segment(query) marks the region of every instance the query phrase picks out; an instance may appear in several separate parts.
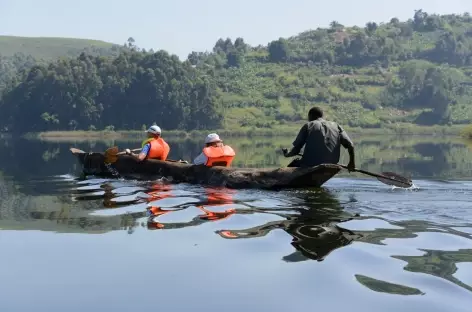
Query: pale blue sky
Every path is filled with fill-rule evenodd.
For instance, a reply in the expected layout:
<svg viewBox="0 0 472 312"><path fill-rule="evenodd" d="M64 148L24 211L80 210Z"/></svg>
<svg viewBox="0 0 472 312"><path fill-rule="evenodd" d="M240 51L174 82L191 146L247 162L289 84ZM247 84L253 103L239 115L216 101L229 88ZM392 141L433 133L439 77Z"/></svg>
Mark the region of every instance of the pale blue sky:
<svg viewBox="0 0 472 312"><path fill-rule="evenodd" d="M412 17L415 9L422 9L429 13L455 13L472 12L472 0L398 0L392 1L370 0L310 0L236 0L232 1L222 0L133 0L0 0L0 35L74 37L96 39L122 44L131 36L135 38L137 45L144 48L164 49L185 59L192 50L199 51L211 50L218 38L231 38L242 37L251 45L265 44L280 37L288 37L309 29L328 26L331 21L336 20L345 25L365 25L367 21L386 22L393 17L404 19Z"/></svg>

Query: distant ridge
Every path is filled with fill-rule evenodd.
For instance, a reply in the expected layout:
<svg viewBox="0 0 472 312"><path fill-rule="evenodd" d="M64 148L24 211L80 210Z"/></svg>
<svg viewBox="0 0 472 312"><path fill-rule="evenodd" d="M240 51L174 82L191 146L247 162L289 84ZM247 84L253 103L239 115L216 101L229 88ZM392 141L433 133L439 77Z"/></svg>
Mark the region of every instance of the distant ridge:
<svg viewBox="0 0 472 312"><path fill-rule="evenodd" d="M26 55L31 55L36 58L40 58L49 60L65 56L74 56L78 54L86 48L110 49L114 46L119 46L119 45L99 40L72 38L50 37L32 37L10 36L0 36L0 54L4 56L11 56L18 52L21 52Z"/></svg>

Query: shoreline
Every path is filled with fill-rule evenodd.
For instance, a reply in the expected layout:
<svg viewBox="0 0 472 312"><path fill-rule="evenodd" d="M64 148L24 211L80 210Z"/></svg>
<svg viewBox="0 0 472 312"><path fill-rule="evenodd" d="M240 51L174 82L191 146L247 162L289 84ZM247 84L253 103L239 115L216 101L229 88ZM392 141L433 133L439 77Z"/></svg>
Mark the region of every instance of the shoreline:
<svg viewBox="0 0 472 312"><path fill-rule="evenodd" d="M143 139L145 136L143 130L92 131L82 131L49 131L34 133L27 133L21 136L27 139L36 139L46 141L79 140L79 141L102 140L110 140ZM420 135L443 136L460 136L465 125L439 126L431 126L427 127L408 124L395 124L395 126L387 125L381 128L356 128L344 127L348 134L377 135ZM202 137L211 132L215 132L224 137L292 137L296 136L301 125L289 127L284 127L280 129L240 129L233 131L225 129L215 130L194 130L189 132L177 130L173 130L165 131L163 137L169 138L190 139ZM0 137L11 137L14 135L8 134L0 134Z"/></svg>

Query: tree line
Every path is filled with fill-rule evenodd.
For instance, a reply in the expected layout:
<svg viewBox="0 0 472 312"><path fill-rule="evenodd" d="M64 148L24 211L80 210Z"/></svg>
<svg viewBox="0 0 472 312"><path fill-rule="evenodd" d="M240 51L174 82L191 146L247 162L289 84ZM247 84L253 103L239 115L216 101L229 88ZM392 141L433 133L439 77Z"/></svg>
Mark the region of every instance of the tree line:
<svg viewBox="0 0 472 312"><path fill-rule="evenodd" d="M53 130L140 129L144 126L157 123L165 129L181 129L185 130L200 129L207 127L219 127L222 116L218 111L215 102L215 88L210 81L200 74L188 63L182 63L178 58L163 51L155 53L132 49L120 53L117 57L93 56L83 53L75 59L64 58L48 64L36 64L28 71L19 72L15 83L11 83L4 92L0 105L0 120L3 130L17 133Z"/></svg>
<svg viewBox="0 0 472 312"><path fill-rule="evenodd" d="M155 122L166 129L214 129L223 127L231 109L258 108L265 116L256 119L252 125L258 127L272 126L264 118L281 123L303 119L306 112L301 110L314 103L350 102L359 101L366 110L376 110L380 106L409 110L419 109L426 110L414 121L420 124L445 124L451 122L451 107L457 104L469 106L471 94L469 89L472 60L472 19L469 14L455 15L431 15L418 9L411 20L401 22L395 18L384 24L367 23L365 27L347 28L334 20L328 28L308 31L293 37L276 39L265 46L248 46L243 38L218 40L211 52L191 52L186 60L182 61L164 51L146 51L135 46L133 38L120 50L83 51L77 58L66 57L50 62L19 53L11 57L0 57L0 131L17 132L64 130L140 129ZM297 115L291 116L278 111L284 99L289 99ZM328 90L329 83L323 78L348 73L348 78L339 78L334 82L340 91ZM369 95L361 88L364 84L382 88L381 92ZM252 124L244 117L240 126ZM360 80L359 70L366 72ZM278 74L282 68L286 76Z"/></svg>

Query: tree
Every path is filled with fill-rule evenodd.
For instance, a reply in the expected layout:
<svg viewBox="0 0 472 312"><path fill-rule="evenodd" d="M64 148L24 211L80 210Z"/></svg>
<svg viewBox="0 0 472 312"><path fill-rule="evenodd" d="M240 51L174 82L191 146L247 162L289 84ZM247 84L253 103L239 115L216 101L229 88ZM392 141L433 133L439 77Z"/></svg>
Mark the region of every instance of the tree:
<svg viewBox="0 0 472 312"><path fill-rule="evenodd" d="M242 64L244 60L244 57L242 53L237 51L238 50L232 50L234 51L230 51L227 55L227 65L230 67L240 67Z"/></svg>
<svg viewBox="0 0 472 312"><path fill-rule="evenodd" d="M234 48L239 52L244 54L245 53L246 53L249 48L249 47L245 42L243 38L238 37L235 41L234 44Z"/></svg>
<svg viewBox="0 0 472 312"><path fill-rule="evenodd" d="M344 26L337 21L332 21L330 24L330 29L331 31L335 31L343 28Z"/></svg>
<svg viewBox="0 0 472 312"><path fill-rule="evenodd" d="M193 51L188 55L187 60L193 65L197 65L198 61L199 61L199 57L197 53L198 52Z"/></svg>
<svg viewBox="0 0 472 312"><path fill-rule="evenodd" d="M268 48L269 52L269 57L270 61L275 62L283 62L287 61L290 57L290 50L288 44L286 40L282 38L278 39L280 40L273 41L270 43Z"/></svg>
<svg viewBox="0 0 472 312"><path fill-rule="evenodd" d="M418 118L417 122L425 124L447 123L450 111L450 106L457 102L456 96L460 87L461 83L465 78L462 72L445 65L441 66L437 66L427 61L415 61L408 61L402 66L398 74L399 82L392 81L387 90L386 96L384 100L384 105L398 105L404 109L425 108L433 109L431 113L425 113ZM388 104L388 100L393 101Z"/></svg>
<svg viewBox="0 0 472 312"><path fill-rule="evenodd" d="M366 24L366 32L370 35L374 34L378 27L378 25L374 22L370 22Z"/></svg>
<svg viewBox="0 0 472 312"><path fill-rule="evenodd" d="M415 12L413 20L413 25L415 30L419 31L423 31L424 29L425 23L428 16L429 15L425 12L422 11L424 10L418 9L420 10L415 10Z"/></svg>
<svg viewBox="0 0 472 312"><path fill-rule="evenodd" d="M135 48L135 44L134 46L135 41L133 37L129 37L127 40L128 47L132 49L133 48Z"/></svg>
<svg viewBox="0 0 472 312"><path fill-rule="evenodd" d="M460 36L456 36L453 32L445 32L435 44L435 48L430 52L430 58L434 61L444 63L442 62L461 66L470 64L472 60L471 57L472 46L472 42L464 37Z"/></svg>
<svg viewBox="0 0 472 312"><path fill-rule="evenodd" d="M234 48L234 46L231 39L229 38L228 38L225 40L224 41L221 37L216 43L213 49L213 52L216 53L223 53L225 54L233 50Z"/></svg>
<svg viewBox="0 0 472 312"><path fill-rule="evenodd" d="M391 19L389 23L394 26L398 26L400 22L398 18L395 17Z"/></svg>

